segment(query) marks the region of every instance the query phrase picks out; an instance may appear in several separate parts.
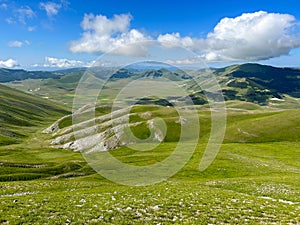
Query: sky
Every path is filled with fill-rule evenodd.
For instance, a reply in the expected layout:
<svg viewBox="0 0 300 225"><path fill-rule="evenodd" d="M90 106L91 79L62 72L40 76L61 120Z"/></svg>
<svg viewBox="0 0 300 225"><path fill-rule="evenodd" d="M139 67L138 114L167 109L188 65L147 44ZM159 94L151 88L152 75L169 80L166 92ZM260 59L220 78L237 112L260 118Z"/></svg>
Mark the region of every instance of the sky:
<svg viewBox="0 0 300 225"><path fill-rule="evenodd" d="M299 0L279 1L262 0L240 1L235 0L227 1L222 0L206 1L192 0L178 1L150 0L52 0L48 1L24 0L15 1L11 0L0 0L0 67L13 68L21 68L29 70L46 69L59 69L77 67L90 66L102 56L108 52L112 52L116 56L126 58L134 58L145 57L151 50L152 42L158 45L172 56L179 56L166 61L166 57L161 57L162 61L175 64L197 65L200 61L205 63L209 66L216 67L239 63L252 62L276 66L300 67L300 11ZM192 56L185 56L178 52L169 49L183 48L193 52ZM109 58L105 64L110 65Z"/></svg>

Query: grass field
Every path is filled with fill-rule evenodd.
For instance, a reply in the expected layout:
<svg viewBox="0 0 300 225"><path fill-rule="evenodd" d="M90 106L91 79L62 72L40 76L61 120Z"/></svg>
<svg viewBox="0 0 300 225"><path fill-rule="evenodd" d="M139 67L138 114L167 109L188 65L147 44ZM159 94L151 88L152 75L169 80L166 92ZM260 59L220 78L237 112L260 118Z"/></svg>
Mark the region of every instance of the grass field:
<svg viewBox="0 0 300 225"><path fill-rule="evenodd" d="M31 134L36 133L39 128L48 125L64 115L69 114L69 109L65 107L48 100L36 97L31 94L26 93L7 87L3 85L0 85L0 146L3 145L21 143L23 139L27 137Z"/></svg>
<svg viewBox="0 0 300 225"><path fill-rule="evenodd" d="M80 153L55 148L48 144L52 134L42 134L42 130L50 124L37 123L31 132L18 143L0 146L0 223L5 224L193 224L300 224L300 218L300 117L299 110L289 110L266 108L247 103L228 102L229 106L225 139L215 160L206 171L200 172L198 167L203 154L210 129L210 113L204 106L199 108L199 116L201 129L199 143L191 159L178 173L162 183L149 186L123 186L107 180L91 169ZM111 155L128 164L147 165L161 161L172 153L176 142L169 141L162 144L154 151L134 151L124 146L111 151ZM71 126L70 119L65 119L60 123L61 128ZM140 134L148 131L143 128L133 131ZM98 113L106 113L106 109L102 109ZM143 111L143 108L138 108L134 111ZM166 118L173 114L165 113Z"/></svg>

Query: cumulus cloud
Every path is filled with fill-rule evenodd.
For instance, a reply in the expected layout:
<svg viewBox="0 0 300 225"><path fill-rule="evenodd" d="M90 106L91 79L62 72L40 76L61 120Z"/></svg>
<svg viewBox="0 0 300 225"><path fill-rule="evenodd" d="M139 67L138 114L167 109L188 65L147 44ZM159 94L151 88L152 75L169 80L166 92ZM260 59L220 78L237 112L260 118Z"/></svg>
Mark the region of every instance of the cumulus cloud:
<svg viewBox="0 0 300 225"><path fill-rule="evenodd" d="M218 60L222 59L237 60L260 60L267 59L287 54L289 53L291 49L295 48L300 46L300 38L299 34L293 34L292 30L296 25L296 20L294 16L286 14L267 13L263 11L252 13L247 13L235 18L225 18L220 21L214 29L215 30L207 35L207 40L208 50L206 55L208 60Z"/></svg>
<svg viewBox="0 0 300 225"><path fill-rule="evenodd" d="M234 18L223 18L215 27L213 31L209 33L205 39L201 39L186 37L181 37L179 33L160 35L157 40L165 46L169 46L175 44L202 53L202 56L208 61L237 61L260 60L268 59L288 54L292 49L300 46L300 33L293 33L293 29L299 25L294 16L287 14L269 13L262 11L252 13L246 13Z"/></svg>
<svg viewBox="0 0 300 225"><path fill-rule="evenodd" d="M62 68L66 68L83 67L87 67L91 66L94 62L95 61L89 62L85 62L78 60L63 59L51 57L45 57L45 63L41 65L40 64L36 64L32 66L35 67L45 67Z"/></svg>
<svg viewBox="0 0 300 225"><path fill-rule="evenodd" d="M81 21L81 26L84 32L79 40L71 41L70 44L70 52L76 52L101 53L110 51L114 49L118 49L116 53L135 56L138 55L143 55L147 49L142 45L130 45L133 43L145 41L149 39L149 38L139 31L135 29L129 29L132 16L128 14L115 15L110 19L105 16L101 15L86 14L82 22Z"/></svg>
<svg viewBox="0 0 300 225"><path fill-rule="evenodd" d="M12 59L9 59L5 61L1 60L0 61L0 67L11 68L13 68L19 66L18 62L16 60Z"/></svg>
<svg viewBox="0 0 300 225"><path fill-rule="evenodd" d="M182 38L178 32L176 33L161 35L158 36L157 41L161 43L163 46L168 48L171 47L181 46L186 48L194 46L194 42L192 38L187 36Z"/></svg>
<svg viewBox="0 0 300 225"><path fill-rule="evenodd" d="M86 14L81 24L83 31L81 38L70 42L70 52L76 52L99 53L107 52L113 49L118 49L114 53L126 55L141 56L145 55L149 46L142 44L134 44L149 40L157 40L164 48L183 47L194 51L207 61L255 61L268 59L288 54L291 50L300 46L300 35L299 30L300 26L300 22L296 20L294 16L288 14L270 13L262 11L251 13L246 13L234 18L223 18L205 38L199 38L187 36L183 36L179 33L173 33L161 34L154 38L146 36L137 29L130 29L130 23L133 17L128 14L115 15L111 18L101 15ZM187 59L187 63L191 59Z"/></svg>

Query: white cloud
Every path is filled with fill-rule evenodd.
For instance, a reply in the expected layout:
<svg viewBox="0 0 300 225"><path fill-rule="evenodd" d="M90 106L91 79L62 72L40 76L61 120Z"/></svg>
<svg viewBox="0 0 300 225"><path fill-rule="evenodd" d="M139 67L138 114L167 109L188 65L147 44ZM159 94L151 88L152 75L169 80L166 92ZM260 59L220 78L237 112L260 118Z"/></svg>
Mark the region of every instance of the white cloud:
<svg viewBox="0 0 300 225"><path fill-rule="evenodd" d="M165 63L173 65L188 65L203 64L203 59L199 56L193 56L195 57L190 57L181 59L173 60L169 60L165 61Z"/></svg>
<svg viewBox="0 0 300 225"><path fill-rule="evenodd" d="M41 8L44 9L49 17L56 15L57 15L62 6L62 4L60 4L53 2L41 2L40 5Z"/></svg>
<svg viewBox="0 0 300 225"><path fill-rule="evenodd" d="M22 47L23 46L23 42L17 41L10 41L9 43L8 41L8 46L11 47Z"/></svg>
<svg viewBox="0 0 300 225"><path fill-rule="evenodd" d="M35 67L45 67L62 68L66 68L83 67L87 67L91 66L94 62L95 61L89 62L85 62L77 60L63 59L51 57L45 57L45 63L41 65L40 64L36 64L32 66Z"/></svg>
<svg viewBox="0 0 300 225"><path fill-rule="evenodd" d="M299 30L300 26L300 22L296 20L294 16L288 14L270 13L260 11L252 13L246 13L234 18L223 18L205 38L199 38L187 36L181 36L180 33L170 33L157 35L157 38L145 36L143 33L136 29L130 29L130 23L133 17L128 14L115 15L111 18L101 15L86 14L81 23L83 31L81 38L70 42L70 52L102 53L117 49L114 53L135 56L144 56L150 46L140 43L144 41L157 40L164 48L183 47L194 51L207 61L255 61L268 59L288 54L291 50L300 46L300 35ZM192 61L187 59L186 63Z"/></svg>
<svg viewBox="0 0 300 225"><path fill-rule="evenodd" d="M194 42L192 38L187 36L182 38L179 33L173 33L171 34L159 35L157 39L157 41L161 43L163 46L168 48L171 47L175 47L180 46L188 48L188 47L192 47L194 44Z"/></svg>
<svg viewBox="0 0 300 225"><path fill-rule="evenodd" d="M121 54L134 56L143 55L147 49L144 45L130 45L133 43L149 40L149 38L144 36L144 34L139 31L135 29L129 29L132 16L128 14L115 15L110 19L105 16L101 15L86 14L82 22L81 21L81 26L84 32L79 40L71 41L70 44L70 52L76 52L101 53L110 51L116 48L118 52L114 52Z"/></svg>
<svg viewBox="0 0 300 225"><path fill-rule="evenodd" d="M284 14L269 13L261 11L253 13L247 13L235 18L224 18L218 23L213 32L208 34L206 41L208 46L208 50L206 55L208 60L220 59L239 60L262 60L288 54L292 49L300 46L300 38L299 34L292 34L291 29L296 26L296 20L292 15Z"/></svg>
<svg viewBox="0 0 300 225"><path fill-rule="evenodd" d="M26 45L30 45L31 43L27 40L23 41L25 42L19 41L12 41L8 42L8 46L11 47L21 47L25 44Z"/></svg>
<svg viewBox="0 0 300 225"><path fill-rule="evenodd" d="M5 61L1 60L0 61L0 67L11 68L13 68L19 66L18 62L16 60L12 59L9 59Z"/></svg>
<svg viewBox="0 0 300 225"><path fill-rule="evenodd" d="M186 37L181 37L179 33L160 35L157 40L162 43L163 46L168 47L175 45L185 47L198 52L208 61L236 61L263 60L288 54L292 49L300 46L300 34L294 33L293 34L292 29L299 25L294 16L287 14L269 13L262 11L252 13L246 13L234 18L223 18L215 27L213 31L209 33L205 39L201 39Z"/></svg>
<svg viewBox="0 0 300 225"><path fill-rule="evenodd" d="M28 6L24 6L18 9L17 10L17 15L19 22L24 23L22 24L26 24L26 19L31 19L36 16L35 15L34 11Z"/></svg>

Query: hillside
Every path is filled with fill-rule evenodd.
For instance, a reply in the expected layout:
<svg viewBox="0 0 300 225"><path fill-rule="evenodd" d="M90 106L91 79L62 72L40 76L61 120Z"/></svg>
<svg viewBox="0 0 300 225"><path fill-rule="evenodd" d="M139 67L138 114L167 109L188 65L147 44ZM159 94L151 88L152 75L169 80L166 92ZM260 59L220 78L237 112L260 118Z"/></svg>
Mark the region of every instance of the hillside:
<svg viewBox="0 0 300 225"><path fill-rule="evenodd" d="M142 222L146 224L161 223L172 224L176 223L189 224L234 224L243 220L247 224L295 224L299 223L300 151L300 116L297 109L280 109L244 101L234 100L227 100L227 121L225 138L216 157L210 166L204 171L199 170L200 163L204 157L211 128L211 112L207 103L197 106L200 125L199 141L192 156L187 160L187 164L175 174L161 183L148 186L128 186L116 184L93 170L95 165L105 164L105 169L119 175L118 168L112 166L109 160L101 160L106 152L97 152L99 145L116 159L124 164L144 168L161 162L173 156L180 136L189 144L191 135L195 135L195 124L186 116L180 119L173 107L158 106L152 103L162 103L146 99L140 99L141 105L134 106L129 112L124 108L116 112L112 118L110 107L98 107L93 114L96 120L89 120L89 107L81 108L80 122L72 124L72 115L65 115L65 109L49 100L33 96L46 88L53 91L47 97L51 98L58 88L56 82L61 83L64 93L73 93L63 83L75 85L80 76L74 72L62 76L60 79L47 79L42 82L53 81L52 85L40 86L41 90L28 94L0 85L0 114L2 131L0 140L6 140L5 144L22 142L18 144L0 146L0 222L25 223L54 223L129 224ZM131 79L115 79L106 90L108 94L113 94ZM130 183L138 177L149 179L131 172L123 178ZM173 163L177 166L187 154L185 147L182 155L175 157ZM128 129L143 142L126 138ZM219 71L222 79L234 79L234 77ZM147 149L160 140L164 141L153 148ZM190 126L191 130L182 131L182 127ZM84 156L77 151L85 147ZM56 92L56 97L66 100ZM165 130L160 121L165 121ZM126 115L130 116L126 126ZM187 80L179 80L183 85ZM93 165L89 159L96 160ZM199 96L195 94L194 101Z"/></svg>
<svg viewBox="0 0 300 225"><path fill-rule="evenodd" d="M134 107L130 110L126 108L114 112L114 115L110 114L110 109L101 107L96 109L96 114L95 121L85 120L75 125L71 123L72 117L68 116L61 119L56 122L45 131L52 134L51 144L59 148L68 149L78 151L84 146L85 150L91 151L98 148L105 150L110 150L136 142L127 136L125 130L129 128L136 136L142 139L146 139L151 142L155 141L172 142L179 140L180 133L180 127L193 130L192 127L188 128L188 117L183 119L179 119L178 115L173 107L139 105ZM263 107L237 102L239 101L230 101L227 105L227 116L226 133L224 139L224 143L259 143L293 141L300 139L300 116L297 110L279 110L269 109L265 110ZM205 140L209 137L210 128L211 124L210 111L205 109L199 110L199 116L201 124L200 139ZM162 118L166 123L167 132L163 136L164 132L154 122L156 117ZM129 115L129 123L127 124L125 115ZM99 142L102 146L96 146ZM185 139L189 139L188 135Z"/></svg>
<svg viewBox="0 0 300 225"><path fill-rule="evenodd" d="M155 69L145 69L141 71L129 70L131 69L124 68L126 69L121 69L116 72L116 73L112 75L111 79L123 79L127 78L134 79L139 79L143 78L152 79L164 77L165 78L174 81L179 81L191 79L192 77L185 73L179 70L175 71L171 71L165 68Z"/></svg>
<svg viewBox="0 0 300 225"><path fill-rule="evenodd" d="M42 125L44 126L50 122L62 116L69 112L66 108L56 104L48 100L43 99L39 97L16 90L0 84L0 145L12 144L21 142L21 140L29 135L33 132L37 130Z"/></svg>
<svg viewBox="0 0 300 225"><path fill-rule="evenodd" d="M257 64L247 63L249 64L234 65L223 68L206 70L199 70L195 78L186 82L186 88L193 91L195 96L201 97L203 93L199 84L203 84L207 85L207 81L212 77L216 78L222 90L225 101L234 100L244 101L266 105L284 105L286 108L291 102L293 107L299 103L294 100L299 98L300 85L300 69L288 68L280 68Z"/></svg>
<svg viewBox="0 0 300 225"><path fill-rule="evenodd" d="M136 70L129 68L123 68L116 71L109 79L108 90L105 90L107 96L112 95L111 90L118 90L123 87L124 83L143 78L150 79L158 79L162 77L176 82L186 88L195 104L200 105L207 103L204 94L198 84L207 81L208 77L212 76L216 77L221 87L225 100L237 100L250 102L258 104L275 104L287 105L292 101L292 107L298 104L297 100L300 96L300 69L288 68L280 68L257 64L249 64L235 65L229 66L224 68L212 69L208 72L203 70L189 70L187 74L184 71L164 68L156 69L152 69L143 68L143 70ZM43 73L49 72L33 72L41 75L29 80L23 77L21 81L5 83L7 85L25 91L29 91L37 95L57 101L71 106L77 85L85 71L83 68L73 68L75 69L62 70L50 73L51 78L41 78ZM96 89L101 86L103 81L107 80L114 68L104 68L96 67L88 70L99 79L99 83L93 83L89 88ZM7 70L10 74L5 76L13 77L13 74L19 71Z"/></svg>
<svg viewBox="0 0 300 225"><path fill-rule="evenodd" d="M300 73L300 69L288 68L280 68L269 66L257 64L252 64L248 63L248 64L237 65L228 67L222 69L218 69L214 72L219 76L226 76L232 78L237 78L235 79L243 78L253 84L257 86L262 86L267 88L274 92L290 94L292 95L298 93L300 89L299 85Z"/></svg>
<svg viewBox="0 0 300 225"><path fill-rule="evenodd" d="M300 70L291 68L278 68L270 66L255 64L245 64L241 65L235 65L220 69L216 69L213 73L218 77L220 83L223 88L223 92L227 100L244 100L249 102L266 103L271 97L280 99L287 95L294 97L300 97Z"/></svg>
<svg viewBox="0 0 300 225"><path fill-rule="evenodd" d="M53 78L57 78L62 74L58 72L42 71L28 71L21 69L17 69L19 70L14 69L0 68L0 82L4 82L19 81L27 79L42 79Z"/></svg>

